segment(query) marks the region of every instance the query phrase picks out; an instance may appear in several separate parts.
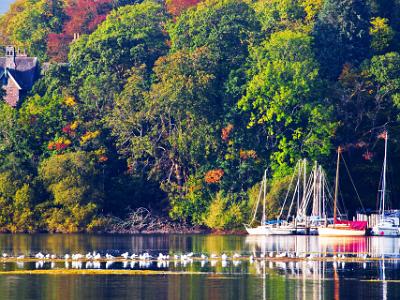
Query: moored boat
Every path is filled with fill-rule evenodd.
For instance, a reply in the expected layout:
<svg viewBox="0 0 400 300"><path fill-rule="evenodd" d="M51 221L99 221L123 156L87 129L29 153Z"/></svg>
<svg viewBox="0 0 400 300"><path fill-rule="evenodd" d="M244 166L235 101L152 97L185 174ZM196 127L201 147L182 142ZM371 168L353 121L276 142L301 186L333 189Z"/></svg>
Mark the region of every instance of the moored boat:
<svg viewBox="0 0 400 300"><path fill-rule="evenodd" d="M339 146L338 149L335 184L334 204L333 213L334 213L333 224L322 226L318 228L318 234L321 236L365 236L367 231L367 221L360 221L338 220L337 217L337 203L339 184L339 177L340 157L342 149Z"/></svg>
<svg viewBox="0 0 400 300"><path fill-rule="evenodd" d="M400 236L400 227L398 223L390 214L386 214L385 208L386 204L386 183L387 161L388 135L387 130L380 135L385 141L385 147L382 176L380 193L379 192L380 200L380 206L379 208L381 217L379 223L372 228L372 235L383 236Z"/></svg>
<svg viewBox="0 0 400 300"><path fill-rule="evenodd" d="M319 227L318 230L318 234L321 236L365 236L366 234L367 226L367 222L365 221L338 221L337 219L336 223L328 225L329 226L323 227Z"/></svg>

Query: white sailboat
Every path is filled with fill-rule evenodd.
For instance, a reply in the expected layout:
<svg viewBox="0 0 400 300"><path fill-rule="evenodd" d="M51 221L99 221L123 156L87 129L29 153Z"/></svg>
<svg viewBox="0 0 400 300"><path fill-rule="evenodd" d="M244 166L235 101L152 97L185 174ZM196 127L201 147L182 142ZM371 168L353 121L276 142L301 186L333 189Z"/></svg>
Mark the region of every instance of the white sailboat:
<svg viewBox="0 0 400 300"><path fill-rule="evenodd" d="M321 165L317 165L316 161L314 167L310 174L308 183L305 189L306 193L300 206L296 217L297 225L297 233L302 234L309 234L314 235L318 234L318 227L323 226L321 225L332 223L333 221L332 217L328 217L330 212L331 214L332 208L328 206L333 204L332 198L326 178L326 175Z"/></svg>
<svg viewBox="0 0 400 300"><path fill-rule="evenodd" d="M295 234L296 230L293 225L278 219L279 220L275 220L267 221L265 212L266 210L266 202L267 174L267 170L265 170L259 193L257 202L254 210L253 217L250 223L244 225L248 234L253 235L288 235ZM259 205L260 205L261 198L263 199L261 224L255 228L250 225L255 221Z"/></svg>
<svg viewBox="0 0 400 300"><path fill-rule="evenodd" d="M333 224L325 225L327 226L322 226L318 228L318 234L321 236L366 236L367 222L361 221L337 220L337 203L338 193L339 175L340 157L342 149L339 146L337 153L338 153L337 158L336 176L335 183L334 206L334 217Z"/></svg>
<svg viewBox="0 0 400 300"><path fill-rule="evenodd" d="M381 185L380 194L380 214L381 216L380 221L377 225L372 228L372 234L380 236L400 236L400 228L398 222L398 218L394 218L389 215L385 210L386 200L386 183L387 161L387 154L388 138L388 134L386 130L382 135L385 141L384 159Z"/></svg>
<svg viewBox="0 0 400 300"><path fill-rule="evenodd" d="M327 212L328 199L330 195L325 174L321 166L317 165L317 162L307 178L307 160L304 159L299 161L296 165L282 205L278 216L276 220L266 220L265 212L266 204L266 173L265 171L257 201L254 211L252 221L245 227L248 233L252 235L278 235L301 234L317 234L317 227L323 224L332 223L332 219L328 219ZM260 204L263 198L263 211L260 225L256 227L251 226L256 218L258 208Z"/></svg>

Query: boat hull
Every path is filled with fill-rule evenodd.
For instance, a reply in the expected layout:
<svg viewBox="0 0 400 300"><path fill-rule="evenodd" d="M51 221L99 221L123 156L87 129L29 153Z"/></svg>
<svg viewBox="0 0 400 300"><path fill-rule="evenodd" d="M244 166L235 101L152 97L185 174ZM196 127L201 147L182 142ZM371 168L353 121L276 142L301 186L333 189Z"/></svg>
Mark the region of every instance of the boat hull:
<svg viewBox="0 0 400 300"><path fill-rule="evenodd" d="M263 226L259 226L254 228L246 227L246 230L249 235L291 235L296 233L296 229L294 228L277 227Z"/></svg>
<svg viewBox="0 0 400 300"><path fill-rule="evenodd" d="M389 227L379 226L380 225L373 227L372 231L372 235L377 236L400 236L400 228L393 227Z"/></svg>
<svg viewBox="0 0 400 300"><path fill-rule="evenodd" d="M291 235L296 234L296 229L294 228L283 228L278 227L274 228L270 228L270 235Z"/></svg>
<svg viewBox="0 0 400 300"><path fill-rule="evenodd" d="M320 227L322 228L318 228L318 234L321 236L365 236L366 234L366 230L358 230L341 228L327 227Z"/></svg>
<svg viewBox="0 0 400 300"><path fill-rule="evenodd" d="M246 230L249 235L269 235L270 233L270 231L268 227L266 226L259 226L254 228L246 227Z"/></svg>

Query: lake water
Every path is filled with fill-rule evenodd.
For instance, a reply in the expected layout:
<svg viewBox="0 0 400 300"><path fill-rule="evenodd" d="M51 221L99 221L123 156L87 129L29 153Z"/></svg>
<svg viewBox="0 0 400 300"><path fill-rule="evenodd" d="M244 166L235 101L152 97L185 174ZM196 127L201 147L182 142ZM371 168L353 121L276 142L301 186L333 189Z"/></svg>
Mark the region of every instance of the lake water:
<svg viewBox="0 0 400 300"><path fill-rule="evenodd" d="M323 238L316 236L254 237L242 236L188 235L147 235L143 236L95 235L42 235L0 235L0 253L6 252L11 255L32 255L38 252L50 253L62 256L67 253L86 253L94 250L104 255L108 253L117 256L126 251L130 253L142 253L147 251L154 255L159 253L180 254L193 251L195 256L226 253L231 257L235 252L245 256L271 252L319 253L323 255L339 255L345 252L347 260L329 261L315 260L285 261L257 260L251 263L248 259L223 261L217 260L183 262L179 261L142 263L130 261L69 263L62 261L52 262L48 261L22 262L0 260L0 271L51 269L75 269L143 270L143 275L118 275L114 274L100 275L79 274L57 275L0 274L0 299L158 299L336 299L400 299L400 239L379 237L343 238ZM349 260L351 253L368 253L372 257L365 260ZM174 274L146 274L146 270L174 271Z"/></svg>

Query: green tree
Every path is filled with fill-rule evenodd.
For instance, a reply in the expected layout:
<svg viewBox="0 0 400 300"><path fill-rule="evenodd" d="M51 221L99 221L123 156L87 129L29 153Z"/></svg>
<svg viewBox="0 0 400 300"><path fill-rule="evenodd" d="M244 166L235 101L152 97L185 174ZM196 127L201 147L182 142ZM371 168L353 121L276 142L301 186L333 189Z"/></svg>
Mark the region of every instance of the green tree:
<svg viewBox="0 0 400 300"><path fill-rule="evenodd" d="M369 31L371 38L371 47L375 52L380 53L386 50L392 45L395 34L395 32L389 25L387 19L379 17L371 19L371 26Z"/></svg>
<svg viewBox="0 0 400 300"><path fill-rule="evenodd" d="M320 156L330 154L330 141L334 128L330 114L331 108L322 101L319 92L320 83L318 79L318 65L313 55L312 48L312 38L304 34L290 31L284 31L272 34L270 39L254 50L253 59L254 68L253 75L248 83L246 95L240 100L239 105L242 109L251 112L250 126L260 125L265 128L267 141L273 141L269 146L275 170L280 166L284 168L291 165L302 156L316 159Z"/></svg>
<svg viewBox="0 0 400 300"><path fill-rule="evenodd" d="M93 118L95 116L103 116L112 105L115 97L121 90L129 77L131 68L145 65L149 72L157 58L166 53L167 48L163 28L165 20L165 14L161 5L151 1L144 1L143 3L125 6L113 11L101 25L90 36L83 36L71 46L69 57L72 87L77 93L82 104L80 110Z"/></svg>
<svg viewBox="0 0 400 300"><path fill-rule="evenodd" d="M43 60L47 59L46 51L47 49L47 37L50 32L60 32L62 28L62 24L65 17L63 10L64 1L58 0L25 0L16 3L11 11L0 19L0 26L3 38L7 39L5 42L13 44L20 47L25 47L30 54L38 57Z"/></svg>
<svg viewBox="0 0 400 300"><path fill-rule="evenodd" d="M96 214L104 201L103 186L104 179L100 176L98 167L95 161L88 153L82 152L72 152L53 156L46 160L42 161L39 170L39 174L49 194L51 205L43 217L48 230L52 232L75 232L84 230L90 223L95 221Z"/></svg>
<svg viewBox="0 0 400 300"><path fill-rule="evenodd" d="M220 98L225 100L221 107L227 106L231 108L236 100L240 95L242 91L241 87L244 83L242 69L248 55L248 47L255 40L260 29L260 25L253 10L244 1L230 0L216 1L218 0L207 0L181 14L175 23L170 23L168 31L171 38L171 49L173 52L185 49L193 50L200 47L207 47L213 54L218 63L218 67L216 75L221 83L220 91L225 93L230 96L225 96L222 92Z"/></svg>
<svg viewBox="0 0 400 300"><path fill-rule="evenodd" d="M345 63L359 65L364 59L368 57L370 52L369 47L370 47L369 26L370 14L368 5L365 1L351 0L326 0L319 14L314 28L315 46L316 57L320 63L320 71L321 75L329 79L336 80L338 77Z"/></svg>

